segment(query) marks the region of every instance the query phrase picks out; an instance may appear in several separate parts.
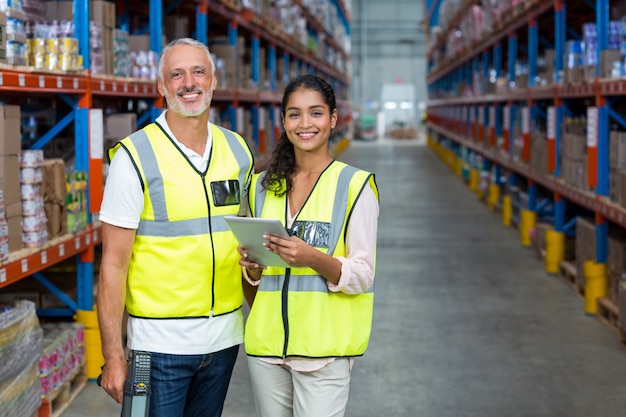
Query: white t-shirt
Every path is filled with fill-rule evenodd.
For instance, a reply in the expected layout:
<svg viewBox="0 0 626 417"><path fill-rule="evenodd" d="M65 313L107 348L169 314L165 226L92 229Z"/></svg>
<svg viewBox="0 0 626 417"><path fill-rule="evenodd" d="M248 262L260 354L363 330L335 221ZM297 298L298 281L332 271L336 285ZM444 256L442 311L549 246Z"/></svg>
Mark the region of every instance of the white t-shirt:
<svg viewBox="0 0 626 417"><path fill-rule="evenodd" d="M204 354L219 351L243 343L244 318L242 308L232 313L208 318L178 319L149 319L129 317L128 324L128 348L169 354ZM143 206L143 192L135 169L127 153L120 149L111 162L105 187L100 214L100 221L119 227L137 229ZM207 143L204 154L200 155L186 147L175 139L167 124L164 111L156 121L174 141L199 171L203 172L207 166L212 144L211 129L209 124Z"/></svg>

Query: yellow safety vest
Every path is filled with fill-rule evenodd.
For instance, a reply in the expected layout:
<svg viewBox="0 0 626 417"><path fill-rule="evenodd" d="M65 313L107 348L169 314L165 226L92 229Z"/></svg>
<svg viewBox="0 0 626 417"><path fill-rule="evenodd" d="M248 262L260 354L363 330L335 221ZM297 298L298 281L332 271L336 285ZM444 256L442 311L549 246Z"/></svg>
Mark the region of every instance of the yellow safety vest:
<svg viewBox="0 0 626 417"><path fill-rule="evenodd" d="M137 170L144 192L144 208L141 215L128 272L126 305L130 316L149 318L169 318L208 317L213 309L213 315L225 314L241 308L243 299L237 242L224 220L224 215L236 215L239 210L239 203L252 173L253 157L247 144L238 134L212 124L212 146L207 169L200 173L156 122L120 141L109 152L110 160L121 147L128 153Z"/></svg>
<svg viewBox="0 0 626 417"><path fill-rule="evenodd" d="M299 357L310 358L333 357L348 357L362 355L368 346L372 320L374 293L373 288L362 294L352 295L329 291L326 280L311 268L291 268L269 267L264 272L245 329L245 347L248 355L266 357ZM378 199L378 191L373 174L355 168L334 160L320 177L293 224L290 233L299 237L317 249L331 256L346 256L345 237L352 210L364 187L370 186ZM273 191L263 190L261 184L263 174L253 176L250 191L250 206L254 217L278 218L287 225L287 196L277 197Z"/></svg>

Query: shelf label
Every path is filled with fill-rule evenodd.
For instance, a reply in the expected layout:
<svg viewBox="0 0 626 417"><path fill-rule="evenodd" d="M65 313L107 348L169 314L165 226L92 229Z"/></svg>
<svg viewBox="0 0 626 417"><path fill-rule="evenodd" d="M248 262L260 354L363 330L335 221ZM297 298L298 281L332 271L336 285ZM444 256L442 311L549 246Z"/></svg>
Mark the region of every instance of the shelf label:
<svg viewBox="0 0 626 417"><path fill-rule="evenodd" d="M77 237L75 239L75 249L79 249L80 247L80 239L81 238Z"/></svg>
<svg viewBox="0 0 626 417"><path fill-rule="evenodd" d="M143 91L146 95L148 91L147 86L148 85L144 85L143 87Z"/></svg>
<svg viewBox="0 0 626 417"><path fill-rule="evenodd" d="M103 159L103 116L102 109L89 109L89 143L90 159Z"/></svg>
<svg viewBox="0 0 626 417"><path fill-rule="evenodd" d="M128 83L124 83L124 93L127 93L128 91Z"/></svg>
<svg viewBox="0 0 626 417"><path fill-rule="evenodd" d="M23 74L18 74L18 84L19 86L24 87L25 85L25 75Z"/></svg>
<svg viewBox="0 0 626 417"><path fill-rule="evenodd" d="M21 272L24 273L28 271L28 259L22 259L21 264Z"/></svg>
<svg viewBox="0 0 626 417"><path fill-rule="evenodd" d="M85 235L85 237L86 245L90 245L91 243L91 233L90 235L89 233Z"/></svg>
<svg viewBox="0 0 626 417"><path fill-rule="evenodd" d="M101 91L105 91L105 84L104 80L101 80L100 83L100 89Z"/></svg>
<svg viewBox="0 0 626 417"><path fill-rule="evenodd" d="M525 134L529 134L530 132L530 108L527 106L523 107L522 108L522 133Z"/></svg>
<svg viewBox="0 0 626 417"><path fill-rule="evenodd" d="M495 106L491 106L489 109L489 125L491 128L495 128L496 110Z"/></svg>
<svg viewBox="0 0 626 417"><path fill-rule="evenodd" d="M59 256L63 257L65 254L65 246L64 244L60 244L59 247Z"/></svg>
<svg viewBox="0 0 626 417"><path fill-rule="evenodd" d="M138 93L138 85L136 84L134 84L134 93Z"/></svg>
<svg viewBox="0 0 626 417"><path fill-rule="evenodd" d="M74 89L78 89L78 87L79 83L77 78L73 78L73 87Z"/></svg>
<svg viewBox="0 0 626 417"><path fill-rule="evenodd" d="M45 250L41 252L41 261L42 265L48 264L47 263L47 250L46 252Z"/></svg>
<svg viewBox="0 0 626 417"><path fill-rule="evenodd" d="M587 107L587 147L593 147L591 148L597 147L597 127L598 111L597 107Z"/></svg>
<svg viewBox="0 0 626 417"><path fill-rule="evenodd" d="M547 136L548 140L554 140L556 137L556 110L555 106L549 106L547 109Z"/></svg>
<svg viewBox="0 0 626 417"><path fill-rule="evenodd" d="M7 281L6 272L6 268L5 270L4 268L0 270L0 283L3 283Z"/></svg>
<svg viewBox="0 0 626 417"><path fill-rule="evenodd" d="M507 131L510 130L510 108L507 104L507 106L504 106L503 113L503 129Z"/></svg>
<svg viewBox="0 0 626 417"><path fill-rule="evenodd" d="M56 84L58 89L61 89L63 86L63 80L59 75L56 79ZM75 88L76 90L76 87Z"/></svg>
<svg viewBox="0 0 626 417"><path fill-rule="evenodd" d="M97 242L98 240L98 232L96 231L94 231L93 234L94 241Z"/></svg>
<svg viewBox="0 0 626 417"><path fill-rule="evenodd" d="M117 92L117 82L113 82L112 86L112 90L115 92Z"/></svg>
<svg viewBox="0 0 626 417"><path fill-rule="evenodd" d="M0 73L0 85L3 85L3 75L4 74Z"/></svg>
<svg viewBox="0 0 626 417"><path fill-rule="evenodd" d="M45 88L45 77L42 75L41 74L38 78L39 84L39 88Z"/></svg>

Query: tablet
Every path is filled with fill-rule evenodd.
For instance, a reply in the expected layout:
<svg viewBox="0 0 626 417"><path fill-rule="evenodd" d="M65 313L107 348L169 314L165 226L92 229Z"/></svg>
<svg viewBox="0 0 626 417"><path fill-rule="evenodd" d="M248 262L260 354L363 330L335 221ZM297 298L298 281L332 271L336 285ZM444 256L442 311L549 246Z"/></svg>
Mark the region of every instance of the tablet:
<svg viewBox="0 0 626 417"><path fill-rule="evenodd" d="M245 249L249 256L249 259L261 265L291 268L280 256L270 251L262 244L268 241L262 237L265 233L289 239L289 235L284 227L278 219L246 217L230 216L224 216L225 221L233 232L241 247Z"/></svg>

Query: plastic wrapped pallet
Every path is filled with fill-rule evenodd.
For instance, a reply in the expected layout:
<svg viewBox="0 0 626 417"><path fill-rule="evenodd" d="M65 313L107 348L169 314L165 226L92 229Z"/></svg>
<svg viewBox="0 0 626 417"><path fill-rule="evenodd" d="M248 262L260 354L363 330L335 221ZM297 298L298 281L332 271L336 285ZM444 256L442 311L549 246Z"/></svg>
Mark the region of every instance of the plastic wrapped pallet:
<svg viewBox="0 0 626 417"><path fill-rule="evenodd" d="M43 346L42 330L36 315L35 303L29 301L19 301L11 306L6 306L4 311L0 315L0 356L2 360L0 364L0 416L7 417L18 417L29 416L35 413L41 403L41 387L39 375L39 361L42 354Z"/></svg>

